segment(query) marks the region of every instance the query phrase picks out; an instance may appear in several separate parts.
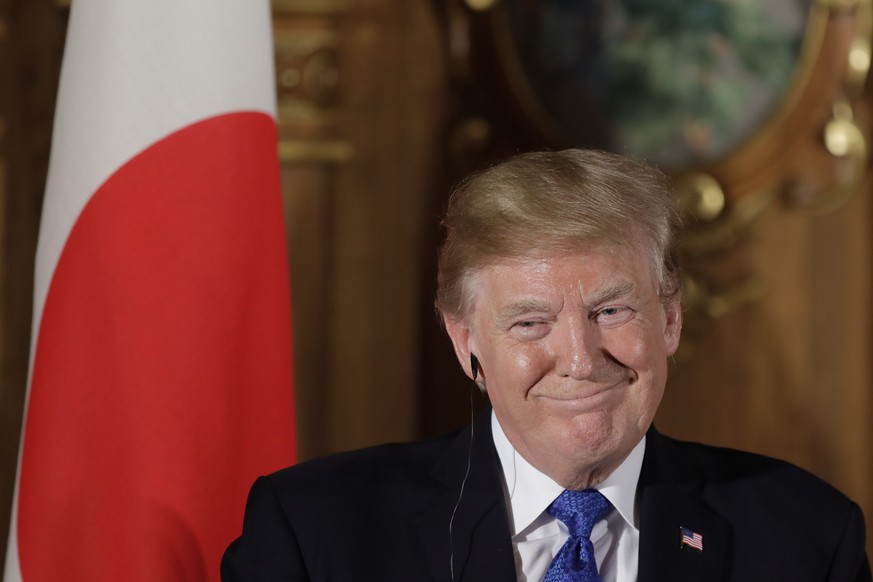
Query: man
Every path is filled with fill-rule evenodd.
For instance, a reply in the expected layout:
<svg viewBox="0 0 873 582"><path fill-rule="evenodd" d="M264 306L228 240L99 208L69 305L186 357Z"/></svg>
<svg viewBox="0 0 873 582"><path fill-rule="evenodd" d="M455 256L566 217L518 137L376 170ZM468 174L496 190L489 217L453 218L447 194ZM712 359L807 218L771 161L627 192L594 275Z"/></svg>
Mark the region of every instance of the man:
<svg viewBox="0 0 873 582"><path fill-rule="evenodd" d="M570 581L868 581L872 578L864 547L864 523L860 508L826 484L792 465L754 455L671 440L651 427L666 384L667 360L677 348L681 331L680 286L674 248L679 222L669 187L657 171L639 162L598 151L571 150L521 155L469 178L454 193L445 216L446 239L440 253L437 305L464 371L488 394L492 407L466 431L421 443L383 446L305 463L257 480L249 497L242 536L229 547L222 564L223 580Z"/></svg>

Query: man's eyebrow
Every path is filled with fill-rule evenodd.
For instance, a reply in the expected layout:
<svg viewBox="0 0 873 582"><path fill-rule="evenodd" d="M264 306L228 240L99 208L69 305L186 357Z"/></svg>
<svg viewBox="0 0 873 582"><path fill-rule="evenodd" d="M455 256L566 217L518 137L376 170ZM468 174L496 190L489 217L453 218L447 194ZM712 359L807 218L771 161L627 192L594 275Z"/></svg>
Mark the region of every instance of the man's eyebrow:
<svg viewBox="0 0 873 582"><path fill-rule="evenodd" d="M496 314L498 321L503 322L507 322L514 319L519 316L531 313L541 313L550 311L551 307L548 302L541 300L531 298L529 299L523 299L513 303L503 308Z"/></svg>
<svg viewBox="0 0 873 582"><path fill-rule="evenodd" d="M636 301L639 297L635 285L629 282L620 282L618 283L613 283L599 290L585 300L585 304L591 307L596 306L621 298L625 298Z"/></svg>

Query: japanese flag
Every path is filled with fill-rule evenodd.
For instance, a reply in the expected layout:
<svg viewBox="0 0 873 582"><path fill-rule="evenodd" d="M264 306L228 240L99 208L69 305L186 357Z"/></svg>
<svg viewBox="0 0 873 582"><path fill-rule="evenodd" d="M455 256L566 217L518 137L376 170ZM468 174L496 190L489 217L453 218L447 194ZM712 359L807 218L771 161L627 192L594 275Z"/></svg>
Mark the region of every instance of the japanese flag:
<svg viewBox="0 0 873 582"><path fill-rule="evenodd" d="M71 9L37 255L31 369L5 575L5 581L134 581L217 580L221 552L240 532L246 492L256 476L293 463L295 447L292 386L289 284L277 159L274 72L268 0L74 0Z"/></svg>

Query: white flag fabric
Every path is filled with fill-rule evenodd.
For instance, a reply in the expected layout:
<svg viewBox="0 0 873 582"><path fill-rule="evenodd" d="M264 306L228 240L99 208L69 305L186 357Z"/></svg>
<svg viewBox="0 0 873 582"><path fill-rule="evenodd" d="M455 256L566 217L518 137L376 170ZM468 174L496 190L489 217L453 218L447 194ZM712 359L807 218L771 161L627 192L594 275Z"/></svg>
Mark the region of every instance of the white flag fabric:
<svg viewBox="0 0 873 582"><path fill-rule="evenodd" d="M240 532L246 493L255 477L295 461L289 285L277 160L274 71L268 0L74 0L71 9L37 255L31 369L4 579L8 582L66 581L217 580L221 552Z"/></svg>

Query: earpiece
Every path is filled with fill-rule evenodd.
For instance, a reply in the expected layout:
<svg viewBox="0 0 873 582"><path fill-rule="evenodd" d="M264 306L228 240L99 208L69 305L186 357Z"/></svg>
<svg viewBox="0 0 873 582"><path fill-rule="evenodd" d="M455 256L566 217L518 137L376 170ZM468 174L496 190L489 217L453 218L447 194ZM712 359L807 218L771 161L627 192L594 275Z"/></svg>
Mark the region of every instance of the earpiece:
<svg viewBox="0 0 873 582"><path fill-rule="evenodd" d="M475 433L474 428L475 424L473 395L475 391L472 385L469 391L470 397L470 439L468 451L466 471L460 486L458 498L451 515L448 526L449 532L450 554L450 564L451 580L454 582L455 578L454 573L454 552L453 525L456 513L460 505L468 478L471 470L473 446ZM474 386L480 370L479 361L475 355L471 353L470 358L471 372L474 383Z"/></svg>

